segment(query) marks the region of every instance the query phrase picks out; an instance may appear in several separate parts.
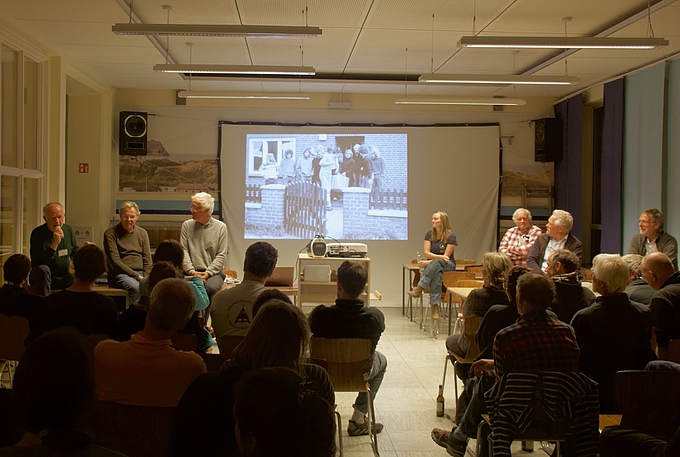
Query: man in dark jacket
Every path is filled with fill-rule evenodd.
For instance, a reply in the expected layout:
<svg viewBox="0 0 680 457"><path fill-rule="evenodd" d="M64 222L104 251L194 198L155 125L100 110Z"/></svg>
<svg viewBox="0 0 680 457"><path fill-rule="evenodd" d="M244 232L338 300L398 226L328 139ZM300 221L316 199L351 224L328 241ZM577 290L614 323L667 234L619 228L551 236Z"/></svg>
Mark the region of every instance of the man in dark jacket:
<svg viewBox="0 0 680 457"><path fill-rule="evenodd" d="M670 259L666 254L659 252L647 254L643 259L641 268L643 277L652 288L657 291L654 295L650 304L652 315L652 324L658 347L657 353L660 359L668 360L668 348L670 340L680 338L680 273L674 271L674 267Z"/></svg>
<svg viewBox="0 0 680 457"><path fill-rule="evenodd" d="M561 249L551 253L548 259L548 264L546 272L555 284L556 294L554 301L550 308L562 322L570 323L575 313L584 308L589 307L596 297L591 290L581 285L580 277L578 269L579 258L572 252L565 249Z"/></svg>
<svg viewBox="0 0 680 457"><path fill-rule="evenodd" d="M548 258L551 252L560 249L566 249L576 254L579 260L579 269L582 250L582 245L581 241L570 233L573 226L573 217L568 211L559 210L554 210L546 226L546 234L539 236L530 251L527 257L527 266L534 270L539 270L546 272Z"/></svg>

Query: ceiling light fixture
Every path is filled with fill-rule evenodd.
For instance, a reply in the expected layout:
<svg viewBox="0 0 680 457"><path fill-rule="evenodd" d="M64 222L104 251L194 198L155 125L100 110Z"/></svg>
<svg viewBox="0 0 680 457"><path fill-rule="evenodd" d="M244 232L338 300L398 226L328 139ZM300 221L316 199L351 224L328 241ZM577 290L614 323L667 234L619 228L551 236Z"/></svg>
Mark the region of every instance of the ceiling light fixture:
<svg viewBox="0 0 680 457"><path fill-rule="evenodd" d="M308 66L268 66L246 65L217 65L195 64L186 65L178 64L157 64L152 68L158 72L168 73L215 74L232 74L255 75L315 75L315 68Z"/></svg>
<svg viewBox="0 0 680 457"><path fill-rule="evenodd" d="M608 37L522 37L500 36L463 36L458 43L458 47L485 48L539 49L651 49L662 46L669 46L669 41L662 38L630 38Z"/></svg>
<svg viewBox="0 0 680 457"><path fill-rule="evenodd" d="M480 106L492 106L496 105L507 106L522 106L526 104L526 100L514 98L498 98L488 97L486 98L461 98L417 99L411 98L395 99L393 104L400 105L457 105Z"/></svg>
<svg viewBox="0 0 680 457"><path fill-rule="evenodd" d="M507 85L570 85L579 83L580 79L573 76L564 76L514 75L486 75L464 74L424 74L419 77L419 82L424 83L459 84L484 84Z"/></svg>
<svg viewBox="0 0 680 457"><path fill-rule="evenodd" d="M189 91L181 90L177 92L177 97L188 99L241 99L264 100L310 100L310 94L294 93L254 93L252 94L244 93L213 91Z"/></svg>
<svg viewBox="0 0 680 457"><path fill-rule="evenodd" d="M199 24L154 24L132 23L118 23L112 26L112 32L119 35L157 35L180 36L225 37L270 38L315 38L322 36L322 31L319 27L297 26L274 26L252 25L221 25Z"/></svg>

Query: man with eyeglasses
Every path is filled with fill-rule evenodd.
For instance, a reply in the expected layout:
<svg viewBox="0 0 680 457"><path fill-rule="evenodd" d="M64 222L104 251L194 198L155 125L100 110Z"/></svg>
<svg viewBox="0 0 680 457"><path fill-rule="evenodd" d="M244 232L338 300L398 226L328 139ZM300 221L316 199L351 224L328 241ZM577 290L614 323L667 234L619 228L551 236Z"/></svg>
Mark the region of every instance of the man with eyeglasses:
<svg viewBox="0 0 680 457"><path fill-rule="evenodd" d="M538 226L532 224L532 216L530 211L524 208L518 208L513 214L513 220L517 226L508 229L499 245L498 252L505 254L509 257L514 266L526 266L526 260L531 248L542 231Z"/></svg>
<svg viewBox="0 0 680 457"><path fill-rule="evenodd" d="M190 210L193 218L182 223L180 240L185 252L183 268L188 275L201 277L205 284L207 292L210 298L221 289L225 277L223 270L225 264L227 252L227 228L224 223L212 217L215 199L209 193L200 192L192 196Z"/></svg>
<svg viewBox="0 0 680 457"><path fill-rule="evenodd" d="M547 261L551 253L559 249L566 249L576 254L579 260L578 268L580 268L582 249L582 244L580 240L569 232L573 226L573 217L569 212L558 209L554 210L546 226L546 234L539 236L530 251L527 257L527 267L536 270L546 272L548 265Z"/></svg>
<svg viewBox="0 0 680 457"><path fill-rule="evenodd" d="M640 233L632 237L627 254L635 254L644 255L656 252L661 252L667 255L670 259L673 265L677 268L677 240L663 230L663 213L656 208L651 208L642 212L639 218L638 224Z"/></svg>

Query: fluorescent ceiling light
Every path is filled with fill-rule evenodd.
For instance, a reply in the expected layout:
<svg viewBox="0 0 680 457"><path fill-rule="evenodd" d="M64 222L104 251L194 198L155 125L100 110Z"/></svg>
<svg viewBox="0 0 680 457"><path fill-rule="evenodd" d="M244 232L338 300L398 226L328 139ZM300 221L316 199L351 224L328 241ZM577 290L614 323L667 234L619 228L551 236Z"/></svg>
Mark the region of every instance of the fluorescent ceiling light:
<svg viewBox="0 0 680 457"><path fill-rule="evenodd" d="M216 65L194 64L183 65L177 64L159 64L152 67L155 71L167 73L192 73L215 74L232 74L255 75L315 75L315 70L313 67L305 66L268 66L246 65Z"/></svg>
<svg viewBox="0 0 680 457"><path fill-rule="evenodd" d="M310 94L295 93L240 93L232 92L210 91L188 91L180 90L177 94L178 98L203 99L252 99L256 100L260 99L267 100L310 100Z"/></svg>
<svg viewBox="0 0 680 457"><path fill-rule="evenodd" d="M579 78L572 76L545 76L531 75L527 76L523 75L489 75L459 74L455 75L451 74L424 74L419 77L419 82L428 83L459 84L484 84L507 85L567 85L576 84L580 82Z"/></svg>
<svg viewBox="0 0 680 457"><path fill-rule="evenodd" d="M534 49L651 49L661 46L669 46L669 41L662 38L628 38L606 37L522 37L500 36L463 36L458 43L458 47L491 48Z"/></svg>
<svg viewBox="0 0 680 457"><path fill-rule="evenodd" d="M317 27L293 26L234 25L183 24L153 24L131 23L119 23L112 26L112 32L121 35L157 35L180 36L227 37L268 38L297 38L318 37L322 35L322 30Z"/></svg>
<svg viewBox="0 0 680 457"><path fill-rule="evenodd" d="M492 106L496 105L509 106L522 106L526 104L526 100L513 98L498 98L488 97L486 98L459 98L419 99L411 98L395 99L394 103L398 105L458 105L481 106Z"/></svg>

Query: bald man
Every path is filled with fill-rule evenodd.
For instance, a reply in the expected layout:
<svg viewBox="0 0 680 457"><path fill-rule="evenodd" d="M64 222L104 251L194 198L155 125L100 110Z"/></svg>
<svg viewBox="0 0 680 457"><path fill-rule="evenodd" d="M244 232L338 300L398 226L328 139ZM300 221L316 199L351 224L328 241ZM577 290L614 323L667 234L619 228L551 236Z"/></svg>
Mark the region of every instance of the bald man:
<svg viewBox="0 0 680 457"><path fill-rule="evenodd" d="M652 323L658 346L657 353L660 358L668 360L668 346L671 339L680 338L680 273L676 272L670 259L665 253L656 252L647 255L643 258L641 267L642 275L649 285L656 291L650 304L652 315Z"/></svg>

